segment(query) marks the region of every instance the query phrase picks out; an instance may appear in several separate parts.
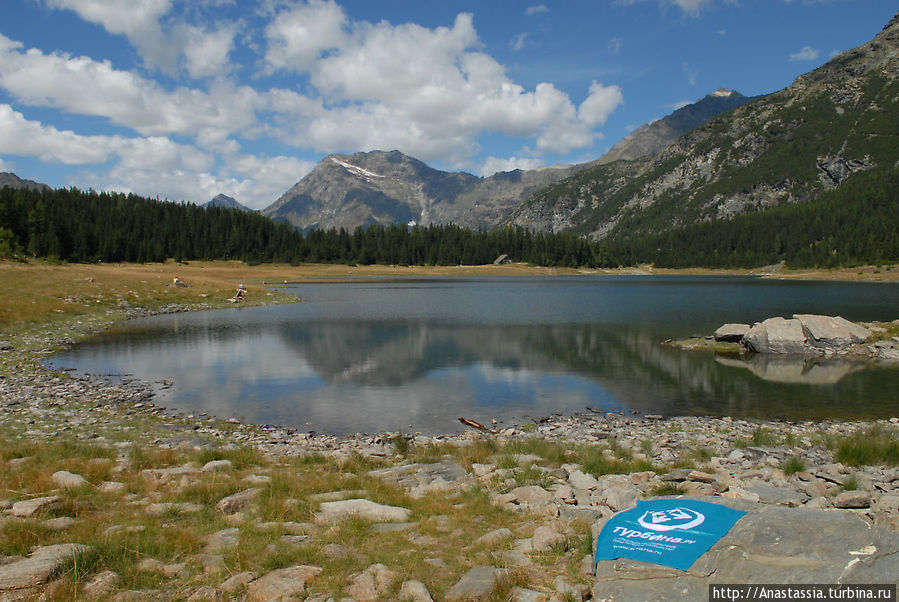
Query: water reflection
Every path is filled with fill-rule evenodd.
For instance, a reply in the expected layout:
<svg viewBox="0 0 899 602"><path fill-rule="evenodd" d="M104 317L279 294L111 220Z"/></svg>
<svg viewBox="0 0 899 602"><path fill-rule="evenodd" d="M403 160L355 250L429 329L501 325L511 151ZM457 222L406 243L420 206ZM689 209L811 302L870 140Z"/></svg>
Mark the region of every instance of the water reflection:
<svg viewBox="0 0 899 602"><path fill-rule="evenodd" d="M821 358L792 360L755 357L747 359L721 358L705 352L688 352L660 345L658 333L650 326L591 324L485 325L445 324L419 319L406 321L314 320L267 320L250 317L236 321L174 320L161 330L159 322L148 322L79 346L56 363L94 372L133 374L146 379L174 379L175 385L160 398L160 403L261 423L274 423L323 432L341 433L404 429L439 432L457 429L459 415L482 421L578 412L588 405L606 410L661 414L690 414L798 418L882 416L899 396L898 369L863 370L865 363Z"/></svg>

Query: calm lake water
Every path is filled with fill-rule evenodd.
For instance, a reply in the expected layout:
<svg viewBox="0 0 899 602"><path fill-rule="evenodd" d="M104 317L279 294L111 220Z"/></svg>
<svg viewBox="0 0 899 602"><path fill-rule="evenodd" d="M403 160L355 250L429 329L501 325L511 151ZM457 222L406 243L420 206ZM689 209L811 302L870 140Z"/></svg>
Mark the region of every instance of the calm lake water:
<svg viewBox="0 0 899 602"><path fill-rule="evenodd" d="M854 321L891 320L899 317L899 284L772 281L748 278L702 277L579 277L542 278L388 279L362 282L302 284L283 288L302 297L303 303L275 307L241 308L133 320L54 358L53 365L96 374L130 375L149 381L174 380L174 387L159 393L155 402L168 407L317 432L339 434L403 429L430 433L459 431L458 417L506 421L584 411L586 406L607 410L669 415L724 415L755 418L869 418L899 416L899 364L833 359L777 359L724 357L705 352L679 350L660 345L664 339L711 333L725 322L755 322L772 316L808 313L839 315Z"/></svg>

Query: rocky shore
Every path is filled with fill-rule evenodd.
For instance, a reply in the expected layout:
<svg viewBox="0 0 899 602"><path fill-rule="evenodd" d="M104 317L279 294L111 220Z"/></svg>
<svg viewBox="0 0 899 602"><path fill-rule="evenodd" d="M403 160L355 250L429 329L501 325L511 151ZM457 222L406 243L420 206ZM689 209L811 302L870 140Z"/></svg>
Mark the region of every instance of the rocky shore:
<svg viewBox="0 0 899 602"><path fill-rule="evenodd" d="M840 463L838 443L866 436L898 437L899 417L869 422L758 422L720 417L659 417L588 411L501 426L494 434L471 429L435 436L382 433L337 437L180 412L153 404L155 393L170 383L54 373L39 360L110 324L116 316L96 316L14 334L0 344L0 441L52 445L68 440L110 451L104 462L0 453L0 471L10 479L36 465L52 477L0 491L0 535L29 530L42 535L19 554L0 553L0 600L50 599L72 586L86 599L147 600L305 599L310 600L635 600L709 582L799 581L796 557L813 582L895 582L899 571L899 467L883 462ZM643 499L663 495L700 497L750 510L748 526L718 543L699 567L686 572L629 561L607 561L594 568L590 546L607 518ZM73 558L90 557L113 539L173 527L196 533L184 550L142 554L119 573L98 560L96 571L69 570ZM766 532L796 533L795 523L817 542L813 559L795 543L768 541ZM267 561L251 571L245 552L255 536ZM246 466L227 458L197 462L196 457L236 457L246 448L260 454ZM309 469L333 476L319 483ZM186 311L197 307L171 306L158 311Z"/></svg>

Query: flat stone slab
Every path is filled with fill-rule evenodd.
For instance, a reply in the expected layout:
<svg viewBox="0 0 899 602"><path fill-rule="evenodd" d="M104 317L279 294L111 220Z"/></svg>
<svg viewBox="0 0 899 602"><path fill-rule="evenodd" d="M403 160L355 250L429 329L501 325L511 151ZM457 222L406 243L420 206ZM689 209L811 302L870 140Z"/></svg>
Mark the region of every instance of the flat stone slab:
<svg viewBox="0 0 899 602"><path fill-rule="evenodd" d="M713 502L748 511L725 536L721 539L686 572L654 564L623 559L603 561L597 564L593 592L594 598L612 601L662 600L706 600L710 583L896 583L899 575L899 533L885 528L871 526L849 511L794 508L718 498Z"/></svg>
<svg viewBox="0 0 899 602"><path fill-rule="evenodd" d="M5 591L30 588L44 583L64 563L77 555L89 551L90 547L80 544L69 543L41 547L36 550L25 559L5 565L0 565L0 592Z"/></svg>
<svg viewBox="0 0 899 602"><path fill-rule="evenodd" d="M368 475L397 485L407 490L415 497L420 497L430 492L455 488L470 485L474 483L473 477L455 460L446 459L440 462L427 464L412 464L395 466L377 470L370 471Z"/></svg>
<svg viewBox="0 0 899 602"><path fill-rule="evenodd" d="M872 335L870 331L839 316L834 317L821 315L805 314L795 314L794 318L800 321L810 343L822 347L841 348L863 342Z"/></svg>
<svg viewBox="0 0 899 602"><path fill-rule="evenodd" d="M729 323L721 326L714 333L714 337L716 341L733 342L740 342L744 336L748 333L751 327L749 324L735 323Z"/></svg>
<svg viewBox="0 0 899 602"><path fill-rule="evenodd" d="M321 573L323 569L313 566L299 565L293 567L275 570L266 574L249 584L247 591L247 599L253 602L266 602L272 600L291 599L295 596L301 596L305 591L305 582Z"/></svg>
<svg viewBox="0 0 899 602"><path fill-rule="evenodd" d="M335 521L354 516L375 522L408 522L412 514L411 510L404 508L379 504L366 499L353 499L321 503L320 511L315 515L315 521L319 523Z"/></svg>
<svg viewBox="0 0 899 602"><path fill-rule="evenodd" d="M216 506L219 511L225 514L234 514L242 511L249 507L256 498L261 493L261 489L257 488L251 488L231 495L224 498L219 501Z"/></svg>
<svg viewBox="0 0 899 602"><path fill-rule="evenodd" d="M476 602L485 601L490 599L497 584L497 580L505 574L506 570L490 566L479 566L471 569L450 589L445 598L446 602Z"/></svg>
<svg viewBox="0 0 899 602"><path fill-rule="evenodd" d="M748 492L758 495L761 502L771 504L778 504L790 506L798 506L808 500L809 496L801 492L789 488L776 486L765 483L749 483L746 488Z"/></svg>
<svg viewBox="0 0 899 602"><path fill-rule="evenodd" d="M33 516L45 507L53 505L59 501L59 496L46 496L17 502L13 504L11 509L13 516L23 518L28 518Z"/></svg>

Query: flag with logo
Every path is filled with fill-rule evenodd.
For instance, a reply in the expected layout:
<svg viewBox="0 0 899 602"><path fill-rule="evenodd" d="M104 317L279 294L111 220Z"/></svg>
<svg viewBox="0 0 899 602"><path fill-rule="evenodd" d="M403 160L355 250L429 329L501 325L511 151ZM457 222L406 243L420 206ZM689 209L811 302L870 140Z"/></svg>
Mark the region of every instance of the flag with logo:
<svg viewBox="0 0 899 602"><path fill-rule="evenodd" d="M690 499L658 499L638 502L635 508L617 514L606 523L598 537L594 562L622 558L651 562L687 571L696 560L726 534L745 513L719 504Z"/></svg>

